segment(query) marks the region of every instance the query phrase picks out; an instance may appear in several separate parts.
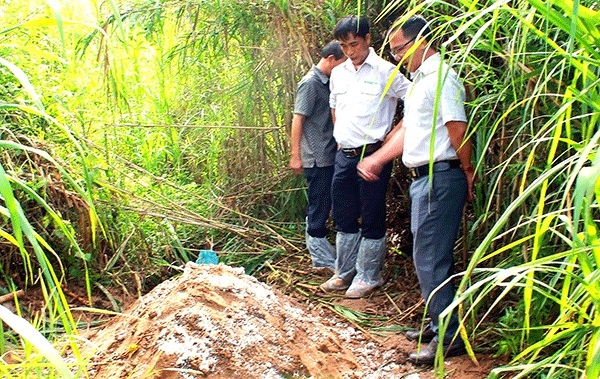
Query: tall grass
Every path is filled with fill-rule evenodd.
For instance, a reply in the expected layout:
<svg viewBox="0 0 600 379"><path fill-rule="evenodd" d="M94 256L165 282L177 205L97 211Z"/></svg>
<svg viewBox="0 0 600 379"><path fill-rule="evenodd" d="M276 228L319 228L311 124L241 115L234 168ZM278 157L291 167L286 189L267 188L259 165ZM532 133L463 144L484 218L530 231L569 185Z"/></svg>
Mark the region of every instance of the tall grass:
<svg viewBox="0 0 600 379"><path fill-rule="evenodd" d="M454 3L436 2L421 3L413 2L410 6L433 21L434 33L443 38L442 53L464 79L469 97L470 131L475 140L477 165L481 180L474 205L476 221L470 224L468 237L475 248L465 271L459 275L460 281L457 298L451 308L460 308L465 328L460 331L466 341L473 341L479 327L488 320L500 324L498 349L512 358L510 365L494 370L491 376L498 377L509 374L519 378L597 378L599 373L598 346L599 240L597 236L600 183L598 151L600 103L599 84L600 54L597 1L539 1L485 1L465 2L459 1ZM439 375L444 375L441 357L438 361ZM399 4L394 2L386 12L392 12ZM516 304L503 313L502 306Z"/></svg>
<svg viewBox="0 0 600 379"><path fill-rule="evenodd" d="M2 281L10 292L17 292L17 286L29 287L39 282L45 302L45 309L37 315L36 328L50 330L58 328L70 335L77 335L77 326L62 288L68 274L61 262L62 257L69 255L74 267L78 266L91 299L91 295L87 264L92 254L83 250L82 243L93 249L97 227L97 217L91 197L91 185L83 148L68 128L49 115L44 107L42 98L23 70L8 59L0 57L0 66L4 91L0 107L0 117L2 124L0 131L0 144L3 154L0 164L0 212L2 216L0 234L3 244ZM6 377L18 372L25 376L50 374L52 366L61 377L74 377L60 355L36 329L21 317L18 299L15 294L16 314L1 306L0 317L12 330L0 329L3 342L0 352L3 356L10 350L15 358L19 355L13 350L20 345L24 348L18 359L29 363L22 365L2 365L1 370ZM46 151L44 137L46 133L57 136L58 140L68 143L79 170L73 170ZM55 24L62 33L62 25L57 17L53 22L33 19L24 23L28 29ZM13 272L17 259L12 259L14 250L19 252L21 268ZM85 225L86 233L73 227L71 221L78 221ZM76 343L66 340L76 357L80 357ZM3 40L0 48L4 51L16 48ZM10 28L0 31L0 37L10 34L15 29ZM69 198L70 210L67 204L57 206L58 202ZM67 213L80 211L75 217ZM67 254L57 248L68 250Z"/></svg>
<svg viewBox="0 0 600 379"><path fill-rule="evenodd" d="M4 216L0 237L14 246L21 256L6 255L2 267L6 271L17 262L22 263L28 283L38 278L38 267L44 279L42 287L48 303L33 324L54 334L76 334L76 326L60 286L66 278L86 283L90 303L93 281L100 291L108 284L140 294L175 272L202 248L219 249L222 260L244 265L250 273L283 251L297 251L302 234L295 228L305 202L300 181L286 173L287 136L295 83L309 66L323 42L337 16L336 2L302 6L317 21L320 17L319 7L329 15L326 23L312 22L300 11L283 3L209 2L80 2L39 2L17 7L15 3L3 5L0 18L8 27L0 32L2 110L4 152L0 182ZM25 326L2 311L12 329L2 330L2 355L8 350L24 363L2 366L2 375L22 377L37 375L65 377L65 364ZM292 22L304 22L311 32L296 27ZM25 206L43 210L40 216ZM245 252L228 256L227 250ZM7 271L3 281L11 282ZM17 297L17 313L21 312Z"/></svg>
<svg viewBox="0 0 600 379"><path fill-rule="evenodd" d="M497 323L497 351L510 355L512 363L492 373L497 376L581 378L598 378L600 354L598 323L598 206L600 194L598 146L600 39L596 1L524 1L386 2L385 10L380 3L331 1L317 2L241 2L224 0L212 2L62 2L39 3L33 8L9 6L1 18L8 27L0 32L0 90L5 103L0 104L3 125L1 145L6 153L1 163L0 192L3 198L1 238L14 247L30 280L42 269L49 316L40 322L75 333L75 326L60 287L61 280L79 273L91 292L91 278L140 294L176 270L204 247L219 250L224 261L244 265L252 273L276 254L296 252L303 236L298 225L303 219L305 200L301 180L286 173L287 143L295 83L314 61L321 44L331 39L331 31L338 17L359 12L371 16L376 36L400 13L420 12L433 22L434 32L446 41L441 51L464 79L469 98L468 109L480 180L465 243L474 249L468 266L460 276L459 294L454 305L461 310L466 340L476 341L486 321ZM40 221L24 208L34 203L48 215ZM0 329L7 341L18 343L14 332ZM47 171L60 179L57 185L39 174ZM26 357L37 367L41 354ZM21 174L29 166L35 180ZM65 368L48 353L59 371ZM62 245L46 237L58 235ZM376 37L376 48L386 42Z"/></svg>

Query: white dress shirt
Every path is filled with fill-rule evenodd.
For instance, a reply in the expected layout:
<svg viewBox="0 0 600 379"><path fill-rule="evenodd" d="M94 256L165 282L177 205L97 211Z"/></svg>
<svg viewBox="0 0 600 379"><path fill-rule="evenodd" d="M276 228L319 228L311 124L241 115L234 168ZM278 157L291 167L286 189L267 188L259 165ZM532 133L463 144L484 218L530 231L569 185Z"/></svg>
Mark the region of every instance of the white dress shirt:
<svg viewBox="0 0 600 379"><path fill-rule="evenodd" d="M342 148L353 148L383 140L391 127L397 104L397 100L404 96L410 84L409 80L396 70L396 66L378 56L373 48L369 48L369 54L363 64L356 70L350 58L333 69L330 79L330 107L335 110L334 138Z"/></svg>
<svg viewBox="0 0 600 379"><path fill-rule="evenodd" d="M404 99L405 103L403 124L406 131L402 158L404 165L410 168L421 166L429 163L431 155L430 149L433 137L433 157L434 161L457 159L456 152L450 141L447 128L445 124L450 121L467 121L464 105L465 97L464 88L455 71L442 60L440 54L436 53L425 60L414 74L412 83Z"/></svg>

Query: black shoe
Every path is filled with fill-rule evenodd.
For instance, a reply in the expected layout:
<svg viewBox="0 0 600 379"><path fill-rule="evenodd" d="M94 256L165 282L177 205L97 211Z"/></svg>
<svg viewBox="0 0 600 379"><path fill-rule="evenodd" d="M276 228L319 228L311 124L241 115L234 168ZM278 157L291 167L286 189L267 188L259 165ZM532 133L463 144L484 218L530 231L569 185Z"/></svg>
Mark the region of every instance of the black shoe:
<svg viewBox="0 0 600 379"><path fill-rule="evenodd" d="M429 365L433 365L435 360L436 353L438 346L438 340L432 340L425 349L409 354L408 360L416 364ZM450 357L462 355L466 353L466 350L464 344L461 340L455 340L453 344L449 346L444 346L444 353L445 357Z"/></svg>
<svg viewBox="0 0 600 379"><path fill-rule="evenodd" d="M423 331L417 330L406 331L406 338L411 341L419 341L422 343L427 343L433 340L433 339L436 335L436 333L431 329L429 325L427 325Z"/></svg>

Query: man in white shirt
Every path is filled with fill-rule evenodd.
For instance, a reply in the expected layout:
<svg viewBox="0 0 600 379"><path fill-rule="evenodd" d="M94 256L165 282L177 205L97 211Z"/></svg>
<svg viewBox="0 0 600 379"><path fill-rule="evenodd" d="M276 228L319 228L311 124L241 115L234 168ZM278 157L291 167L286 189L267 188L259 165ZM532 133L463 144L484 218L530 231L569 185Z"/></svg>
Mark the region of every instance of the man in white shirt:
<svg viewBox="0 0 600 379"><path fill-rule="evenodd" d="M453 275L453 251L462 217L465 200L472 200L475 172L471 160L472 149L470 140L466 138L467 120L464 108L465 92L456 72L446 64L429 40L430 30L426 21L421 17L415 16L390 31L390 46L395 59L399 60L411 75L413 82L404 99L404 117L399 127L395 128L386 143L381 149L358 164L359 175L368 181L377 181L384 166L396 156L402 156L402 161L410 170L413 181L410 187L411 205L411 228L413 235L413 258L423 297L428 304L428 310L431 320L426 329L407 332L407 338L422 342L430 342L428 346L408 355L411 362L422 364L433 364L439 341L443 340L445 356L455 356L465 353L464 342L457 336L458 322L456 313L452 314L450 322L444 336L438 336L439 316L452 302L455 294L454 286L451 281L433 293L433 291Z"/></svg>
<svg viewBox="0 0 600 379"><path fill-rule="evenodd" d="M378 182L367 182L359 177L356 168L358 162L378 149L391 128L398 99L404 96L410 83L404 76L395 74L395 65L379 57L370 46L369 23L364 17L348 16L339 21L334 30L334 38L339 41L344 53L349 59L333 69L330 80L330 102L334 123L334 137L339 147L335 158L334 173L331 191L333 204L332 212L336 230L336 260L334 276L320 286L326 292L346 290L345 297L358 298L368 296L383 283L381 272L386 251L386 190L391 171L391 163L384 165Z"/></svg>

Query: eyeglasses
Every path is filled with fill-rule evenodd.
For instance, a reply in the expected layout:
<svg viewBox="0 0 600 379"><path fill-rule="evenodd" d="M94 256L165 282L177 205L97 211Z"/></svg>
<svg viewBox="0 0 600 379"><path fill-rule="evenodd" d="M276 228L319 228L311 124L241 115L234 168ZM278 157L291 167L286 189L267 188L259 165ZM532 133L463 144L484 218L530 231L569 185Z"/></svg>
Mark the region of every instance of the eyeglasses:
<svg viewBox="0 0 600 379"><path fill-rule="evenodd" d="M417 38L415 37L412 38L412 39L403 44L392 49L390 53L391 55L394 59L412 42Z"/></svg>

